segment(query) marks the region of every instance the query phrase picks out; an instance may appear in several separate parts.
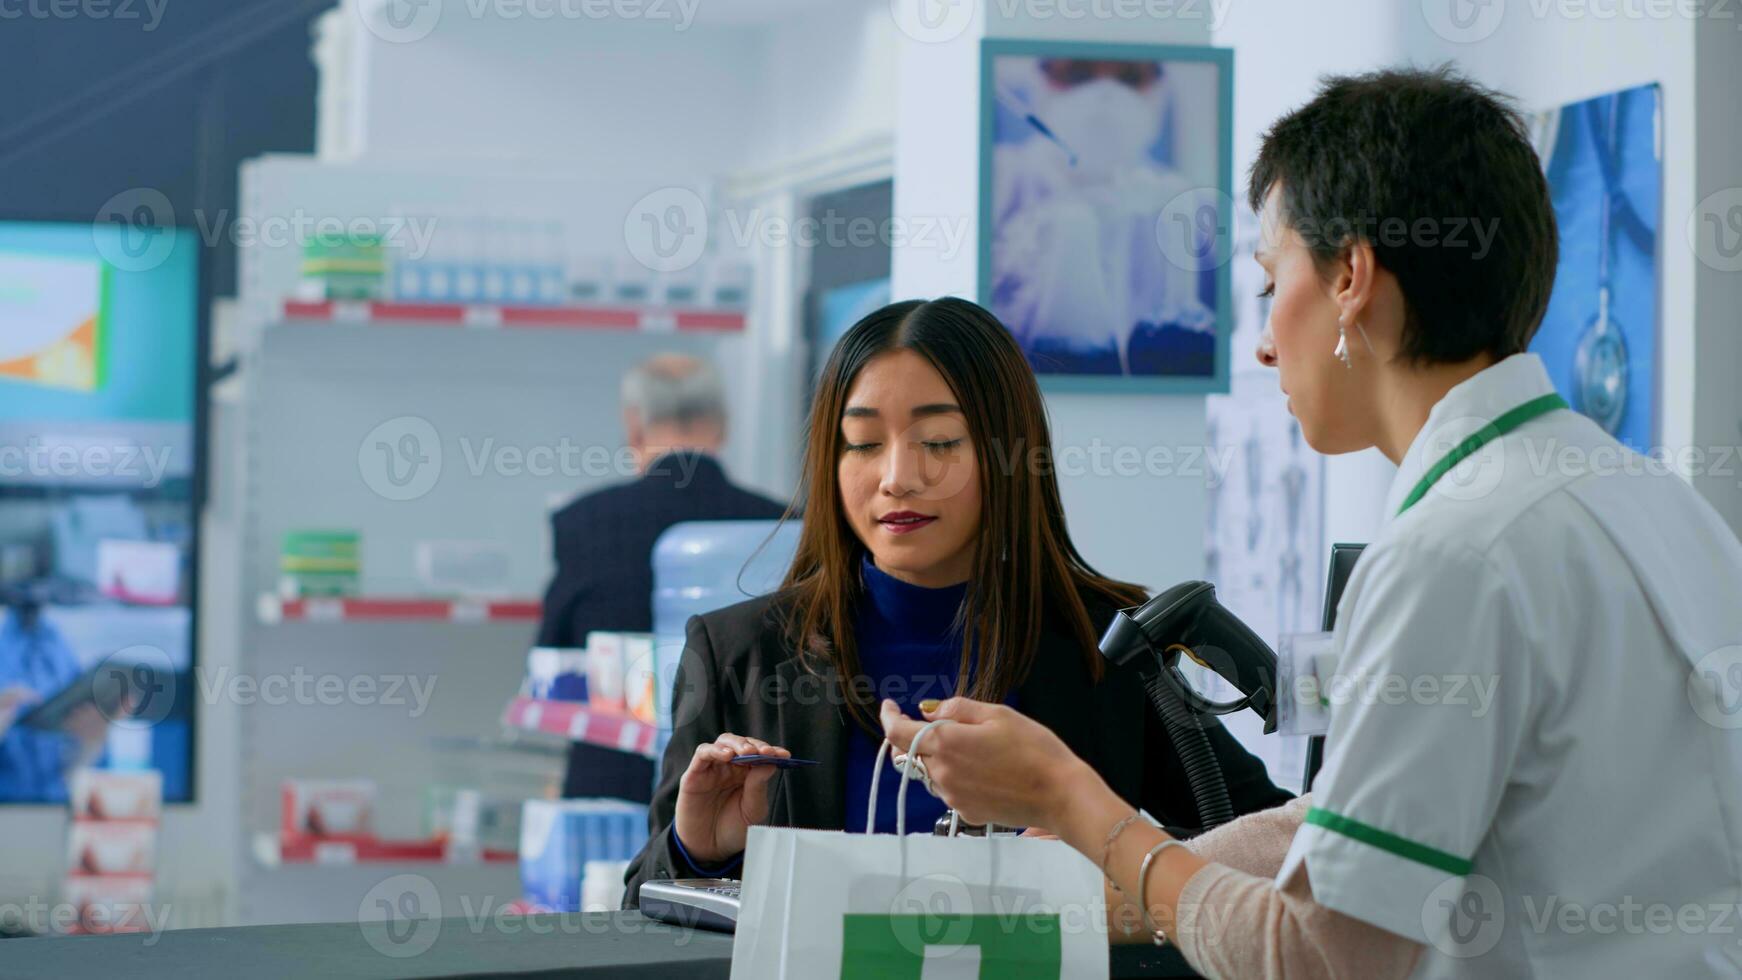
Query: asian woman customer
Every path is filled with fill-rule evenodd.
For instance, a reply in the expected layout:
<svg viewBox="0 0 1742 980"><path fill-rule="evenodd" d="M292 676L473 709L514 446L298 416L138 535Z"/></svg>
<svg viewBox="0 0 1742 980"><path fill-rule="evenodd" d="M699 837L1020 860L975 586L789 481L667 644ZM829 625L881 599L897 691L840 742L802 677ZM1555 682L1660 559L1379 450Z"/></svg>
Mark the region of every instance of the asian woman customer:
<svg viewBox="0 0 1742 980"><path fill-rule="evenodd" d="M752 824L860 831L881 734L875 709L886 698L913 713L921 701L961 695L1020 708L1082 757L1121 798L1173 827L1198 827L1197 807L1165 729L1151 716L1135 673L1106 665L1096 643L1117 609L1143 602L1143 589L1098 574L1071 542L1053 468L1047 416L1036 378L1011 334L988 311L963 299L895 303L864 318L838 342L822 374L810 418L799 505L803 523L795 560L777 592L690 620L676 685L672 734L651 810L652 838L629 869L627 896L632 905L644 880L734 875ZM1262 764L1212 721L1208 732L1237 814L1270 808L1289 798L1268 779ZM946 809L939 799L918 792L907 797L907 826L929 828ZM816 767L787 770L731 764L744 753L816 760ZM876 830L896 828L895 793L877 801Z"/></svg>

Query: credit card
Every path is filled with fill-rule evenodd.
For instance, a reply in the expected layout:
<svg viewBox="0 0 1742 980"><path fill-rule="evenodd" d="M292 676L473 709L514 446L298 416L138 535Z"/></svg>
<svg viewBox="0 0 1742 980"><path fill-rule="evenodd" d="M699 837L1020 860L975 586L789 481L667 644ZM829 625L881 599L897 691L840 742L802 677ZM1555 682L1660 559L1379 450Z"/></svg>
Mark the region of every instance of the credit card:
<svg viewBox="0 0 1742 980"><path fill-rule="evenodd" d="M731 761L732 765L749 766L771 766L784 769L796 768L819 765L818 761L757 754L748 754L734 757Z"/></svg>

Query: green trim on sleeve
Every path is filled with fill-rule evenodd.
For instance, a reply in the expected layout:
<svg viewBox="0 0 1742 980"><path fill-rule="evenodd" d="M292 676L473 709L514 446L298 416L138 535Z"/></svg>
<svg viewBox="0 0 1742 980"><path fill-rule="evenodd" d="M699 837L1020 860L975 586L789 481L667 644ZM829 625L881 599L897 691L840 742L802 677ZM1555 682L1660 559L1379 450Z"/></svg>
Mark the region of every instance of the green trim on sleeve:
<svg viewBox="0 0 1742 980"><path fill-rule="evenodd" d="M1317 807L1310 807L1304 819L1306 823L1313 824L1412 861L1458 876L1466 875L1473 869L1472 861L1390 833L1380 829Z"/></svg>

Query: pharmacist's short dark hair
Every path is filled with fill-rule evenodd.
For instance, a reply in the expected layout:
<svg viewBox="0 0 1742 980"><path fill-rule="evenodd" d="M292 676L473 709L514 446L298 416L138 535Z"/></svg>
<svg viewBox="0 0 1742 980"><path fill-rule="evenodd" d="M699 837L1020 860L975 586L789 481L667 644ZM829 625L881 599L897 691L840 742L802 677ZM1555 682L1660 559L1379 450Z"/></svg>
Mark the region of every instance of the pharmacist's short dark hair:
<svg viewBox="0 0 1742 980"><path fill-rule="evenodd" d="M1378 264L1397 277L1406 305L1400 358L1411 363L1459 363L1486 352L1498 359L1526 350L1546 310L1557 266L1558 236L1546 178L1524 122L1508 97L1477 85L1446 66L1429 69L1396 69L1322 78L1319 93L1310 102L1280 118L1265 135L1246 189L1250 206L1258 212L1272 187L1279 184L1282 222L1304 237L1322 273L1356 240L1371 244Z"/></svg>

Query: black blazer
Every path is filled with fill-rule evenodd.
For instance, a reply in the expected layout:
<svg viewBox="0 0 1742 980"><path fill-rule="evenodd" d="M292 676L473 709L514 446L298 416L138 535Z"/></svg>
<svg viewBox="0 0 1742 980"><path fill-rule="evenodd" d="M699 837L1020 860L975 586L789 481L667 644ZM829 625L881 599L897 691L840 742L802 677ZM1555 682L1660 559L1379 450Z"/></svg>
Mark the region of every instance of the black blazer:
<svg viewBox="0 0 1742 980"><path fill-rule="evenodd" d="M635 482L609 487L576 499L552 516L552 531L556 571L544 599L539 640L540 646L573 647L583 645L590 630L645 632L652 630L652 549L659 536L675 524L684 521L778 519L786 505L733 485L717 461L705 454L688 452L663 455Z"/></svg>
<svg viewBox="0 0 1742 980"><path fill-rule="evenodd" d="M759 598L690 619L675 688L673 730L650 811L651 839L627 871L626 906L634 907L642 881L694 876L671 840L678 785L697 746L727 732L760 738L823 764L812 769L782 770L771 785L769 826L862 831L864 814L846 814L844 774L851 719L841 702L829 667L820 676L803 669L788 645L778 620L786 599L779 595ZM1118 794L1169 826L1195 828L1201 824L1187 778L1165 730L1148 705L1135 664L1108 671L1099 683L1092 681L1078 645L1058 616L1046 619L1033 670L1017 692L1021 711L1052 729L1078 755L1088 761ZM1291 798L1270 782L1263 765L1211 718L1205 720L1237 814L1270 808ZM1105 630L1117 607L1094 596L1088 608L1097 631Z"/></svg>
<svg viewBox="0 0 1742 980"><path fill-rule="evenodd" d="M552 525L556 572L545 595L538 645L577 648L592 630L647 632L652 629L652 550L659 536L673 525L684 521L774 519L781 517L786 505L734 486L712 456L685 451L662 456L635 482L609 487L576 499L554 515ZM563 791L565 797L613 797L642 802L651 798L655 768L651 760L580 742L571 744Z"/></svg>

